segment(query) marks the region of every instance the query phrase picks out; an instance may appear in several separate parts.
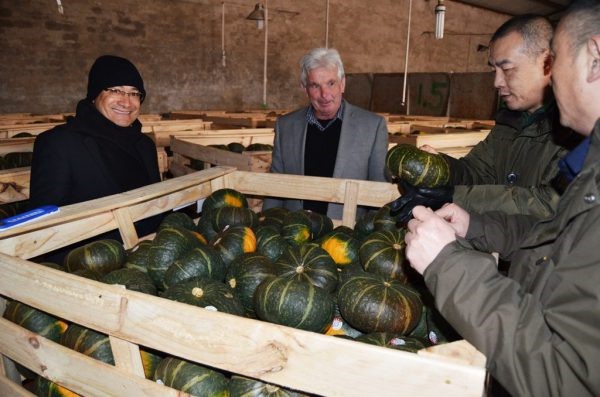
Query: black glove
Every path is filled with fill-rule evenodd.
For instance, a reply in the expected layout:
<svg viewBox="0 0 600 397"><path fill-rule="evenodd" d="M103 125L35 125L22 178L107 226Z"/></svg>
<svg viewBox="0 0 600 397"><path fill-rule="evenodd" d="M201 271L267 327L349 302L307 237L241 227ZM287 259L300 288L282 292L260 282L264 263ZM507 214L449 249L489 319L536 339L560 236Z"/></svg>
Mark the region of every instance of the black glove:
<svg viewBox="0 0 600 397"><path fill-rule="evenodd" d="M435 211L440 208L446 203L451 203L454 190L454 186L445 186L433 188L416 187L401 179L394 180L402 196L391 203L390 214L397 219L398 224L406 225L412 217L412 211L415 206L422 205L430 208Z"/></svg>

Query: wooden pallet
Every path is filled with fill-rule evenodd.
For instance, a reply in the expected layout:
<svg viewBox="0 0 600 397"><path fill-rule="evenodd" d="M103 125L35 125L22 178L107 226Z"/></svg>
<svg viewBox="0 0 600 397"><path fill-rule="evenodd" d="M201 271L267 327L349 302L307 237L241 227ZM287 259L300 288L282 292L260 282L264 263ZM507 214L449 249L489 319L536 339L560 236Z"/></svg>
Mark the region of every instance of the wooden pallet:
<svg viewBox="0 0 600 397"><path fill-rule="evenodd" d="M118 227L127 249L139 242L132 222L205 198L214 190L225 187L234 188L244 193L294 198L323 200L345 204L343 224L353 226L357 205L381 206L398 196L395 186L386 183L235 171L229 168L215 167L210 169L117 195L64 207L58 213L12 230L0 232L0 294L109 335L116 366L107 365L40 337L4 319L0 319L0 353L82 395L123 395L180 396L178 392L144 378L138 346L144 346L189 360L306 392L329 396L404 395L466 397L483 395L486 376L484 357L464 341L444 345L416 354L384 348L212 311L86 279L24 260ZM0 388L4 395L25 395L20 386L10 380L10 363L4 362L0 376Z"/></svg>

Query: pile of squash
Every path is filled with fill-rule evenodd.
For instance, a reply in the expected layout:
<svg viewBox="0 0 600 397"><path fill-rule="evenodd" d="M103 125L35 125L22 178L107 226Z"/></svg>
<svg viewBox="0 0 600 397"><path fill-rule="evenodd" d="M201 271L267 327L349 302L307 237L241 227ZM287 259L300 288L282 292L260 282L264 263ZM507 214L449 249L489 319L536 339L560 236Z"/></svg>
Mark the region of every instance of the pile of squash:
<svg viewBox="0 0 600 397"><path fill-rule="evenodd" d="M66 256L63 264L42 263L48 266L106 283L121 284L130 289L209 309L391 348L414 352L427 346L459 338L437 312L420 276L411 269L405 259L404 229L398 228L387 206L367 214L356 223L354 229L341 226L334 229L332 220L325 216L305 210L293 212L277 207L257 213L249 209L246 197L232 188L214 191L203 203L201 217L196 221L183 212L172 212L165 216L152 240L144 240L127 252L119 241L97 240L74 249ZM267 395L277 388L279 395L299 396L303 394L239 376L231 376L220 371L143 348L141 352L146 377L193 395L222 395L241 396L253 389L256 396ZM114 362L107 335L61 320L18 302L11 301L4 317L57 342L110 364ZM60 386L38 377L35 384L38 395L61 394ZM35 375L23 368L23 376Z"/></svg>

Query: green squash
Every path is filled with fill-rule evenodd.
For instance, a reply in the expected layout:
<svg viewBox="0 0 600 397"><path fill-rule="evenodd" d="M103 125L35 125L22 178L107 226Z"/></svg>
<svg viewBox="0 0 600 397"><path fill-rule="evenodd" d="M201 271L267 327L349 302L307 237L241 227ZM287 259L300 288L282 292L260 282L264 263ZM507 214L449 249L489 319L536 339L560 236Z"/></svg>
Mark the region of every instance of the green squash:
<svg viewBox="0 0 600 397"><path fill-rule="evenodd" d="M213 223L213 228L217 233L221 231L226 227L241 226L255 227L258 223L258 218L256 213L251 209L243 207L222 207L217 209L216 209L212 219Z"/></svg>
<svg viewBox="0 0 600 397"><path fill-rule="evenodd" d="M337 295L337 302L343 318L354 328L364 333L379 332L386 332L404 334L408 334L417 324L421 315L422 305L418 292L406 284L393 280L387 280L381 276L369 273L365 273L347 279L339 288Z"/></svg>
<svg viewBox="0 0 600 397"><path fill-rule="evenodd" d="M325 333L326 335L335 336L346 336L353 339L363 334L361 332L351 327L347 321L345 321L340 312L336 302L334 317L330 325L327 329Z"/></svg>
<svg viewBox="0 0 600 397"><path fill-rule="evenodd" d="M378 213L375 211L369 211L362 215L355 224L354 229L354 234L355 238L361 242L370 234L375 231L375 224L374 226L375 215Z"/></svg>
<svg viewBox="0 0 600 397"><path fill-rule="evenodd" d="M331 219L327 216L313 211L305 210L304 212L306 213L311 223L310 229L312 238L317 239L325 235L333 230L333 223Z"/></svg>
<svg viewBox="0 0 600 397"><path fill-rule="evenodd" d="M242 304L248 317L256 317L254 306L254 295L258 286L263 281L268 277L276 275L276 269L274 264L266 257L258 253L247 253L232 262L226 277L226 282L233 291L235 295Z"/></svg>
<svg viewBox="0 0 600 397"><path fill-rule="evenodd" d="M72 272L71 273L71 274L86 278L92 280L96 281L100 281L104 275L94 270L88 269L79 269Z"/></svg>
<svg viewBox="0 0 600 397"><path fill-rule="evenodd" d="M35 395L39 397L80 397L81 395L71 391L68 389L62 386L43 377L38 375L35 379L34 385L33 386Z"/></svg>
<svg viewBox="0 0 600 397"><path fill-rule="evenodd" d="M215 209L227 206L234 207L241 207L248 208L248 203L246 197L241 193L236 190L227 188L223 188L215 191L208 196L204 201L202 205L202 212L209 211L212 209Z"/></svg>
<svg viewBox="0 0 600 397"><path fill-rule="evenodd" d="M113 271L102 277L100 281L109 284L115 284L124 285L126 289L144 293L151 295L157 295L157 290L148 274L136 269L130 268L122 268Z"/></svg>
<svg viewBox="0 0 600 397"><path fill-rule="evenodd" d="M280 233L283 226L283 222L286 215L287 215L291 212L288 209L279 207L274 207L261 211L258 215L259 225L266 226L274 226Z"/></svg>
<svg viewBox="0 0 600 397"><path fill-rule="evenodd" d="M165 357L159 364L154 375L154 380L158 383L182 391L192 396L229 397L229 380L221 373L201 365L173 357Z"/></svg>
<svg viewBox="0 0 600 397"><path fill-rule="evenodd" d="M248 145L245 150L248 151L271 151L273 150L273 146L268 144L254 143L249 145Z"/></svg>
<svg viewBox="0 0 600 397"><path fill-rule="evenodd" d="M199 242L192 232L183 228L172 226L166 226L158 231L149 249L148 258L148 274L156 286L161 290L166 288L164 277L170 265L184 255L187 251L196 246L200 246Z"/></svg>
<svg viewBox="0 0 600 397"><path fill-rule="evenodd" d="M308 395L278 386L238 375L232 375L229 388L230 392L230 397L308 397Z"/></svg>
<svg viewBox="0 0 600 397"><path fill-rule="evenodd" d="M308 242L312 239L311 230L311 221L306 213L302 210L297 210L286 215L283 221L282 231L281 233L284 239L291 245L299 245Z"/></svg>
<svg viewBox="0 0 600 397"><path fill-rule="evenodd" d="M26 167L30 167L32 159L32 152L11 152L13 153L8 153L4 155L4 165L5 169L10 169Z"/></svg>
<svg viewBox="0 0 600 397"><path fill-rule="evenodd" d="M215 230L213 226L213 219L217 210L215 209L211 210L202 211L202 215L199 220L196 228L196 232L200 233L208 242L215 238L218 233Z"/></svg>
<svg viewBox="0 0 600 397"><path fill-rule="evenodd" d="M108 364L115 365L114 358L110 344L109 337L104 334L77 324L71 324L61 338L60 343L64 346Z"/></svg>
<svg viewBox="0 0 600 397"><path fill-rule="evenodd" d="M243 144L236 142L232 142L227 145L228 150L235 153L241 153L245 150L245 146Z"/></svg>
<svg viewBox="0 0 600 397"><path fill-rule="evenodd" d="M256 237L251 228L244 226L233 226L235 227L227 228L213 239L210 244L212 246L219 252L224 263L228 266L232 261L246 253L252 252L256 252Z"/></svg>
<svg viewBox="0 0 600 397"><path fill-rule="evenodd" d="M159 230L164 227L169 226L175 226L187 229L192 231L196 230L196 226L193 220L190 216L185 213L181 212L171 212L164 217L159 226Z"/></svg>
<svg viewBox="0 0 600 397"><path fill-rule="evenodd" d="M148 274L148 267L150 248L152 245L152 240L142 240L137 245L127 252L127 258L124 267L129 268L135 269L143 272Z"/></svg>
<svg viewBox="0 0 600 397"><path fill-rule="evenodd" d="M391 203L388 203L380 208L375 214L373 222L375 231L394 231L399 229L397 223L397 219L390 214L390 207Z"/></svg>
<svg viewBox="0 0 600 397"><path fill-rule="evenodd" d="M284 250L288 245L287 243L278 231L275 226L260 226L255 229L255 233L257 241L257 251L268 258L272 261L275 261L283 254Z"/></svg>
<svg viewBox="0 0 600 397"><path fill-rule="evenodd" d="M359 251L359 242L353 236L341 231L332 231L321 238L319 241L320 246L327 252L338 266L344 266L356 261L358 259Z"/></svg>
<svg viewBox="0 0 600 397"><path fill-rule="evenodd" d="M59 342L62 336L68 327L66 322L52 315L17 301L11 300L6 307L3 317L12 322L30 331L38 334L46 338L55 342ZM31 379L35 378L36 374L27 368L21 365L17 365L17 369L26 379Z"/></svg>
<svg viewBox="0 0 600 397"><path fill-rule="evenodd" d="M425 339L415 337L405 336L401 334L377 332L376 333L364 334L355 338L355 341L371 344L378 346L399 350L415 353L420 350L430 346L430 343Z"/></svg>
<svg viewBox="0 0 600 397"><path fill-rule="evenodd" d="M333 319L335 308L334 300L329 292L309 282L295 278L271 277L263 281L258 287L255 293L255 307L257 318L270 322L309 331L322 333L326 331Z"/></svg>
<svg viewBox="0 0 600 397"><path fill-rule="evenodd" d="M156 370L158 366L164 357L164 353L156 351L152 349L148 349L144 347L142 351L140 348L140 356L142 363L144 374L146 379L153 379Z"/></svg>
<svg viewBox="0 0 600 397"><path fill-rule="evenodd" d="M212 279L218 281L223 281L226 274L227 268L221 258L220 254L212 246L198 246L187 251L178 259L173 262L168 268L164 276L164 282L167 287L197 277L203 277Z"/></svg>
<svg viewBox="0 0 600 397"><path fill-rule="evenodd" d="M388 150L386 157L386 166L392 176L397 177L406 181L414 186L432 188L446 185L450 183L450 168L448 163L442 154L432 154L419 149L413 145L405 144L399 144Z"/></svg>
<svg viewBox="0 0 600 397"><path fill-rule="evenodd" d="M73 272L80 269L87 269L92 270L101 274L106 274L111 271L122 267L125 262L126 254L122 244L118 241L110 239L104 239L91 242L80 247L75 248L68 253L64 260L64 265L68 272Z"/></svg>
<svg viewBox="0 0 600 397"><path fill-rule="evenodd" d="M407 282L407 275L411 269L405 256L405 229L398 229L393 231L383 231L375 232L366 238L359 250L360 261L365 271L379 274L387 278Z"/></svg>
<svg viewBox="0 0 600 397"><path fill-rule="evenodd" d="M338 281L337 269L334 262L327 252L316 244L310 243L306 243L299 246L292 246L288 245L279 259L275 263L277 275L281 277L299 280L308 282L329 292L335 291Z"/></svg>
<svg viewBox="0 0 600 397"><path fill-rule="evenodd" d="M184 303L204 308L209 310L222 312L241 316L245 315L244 308L228 286L221 282L206 278L195 278L170 286L163 294L164 298Z"/></svg>

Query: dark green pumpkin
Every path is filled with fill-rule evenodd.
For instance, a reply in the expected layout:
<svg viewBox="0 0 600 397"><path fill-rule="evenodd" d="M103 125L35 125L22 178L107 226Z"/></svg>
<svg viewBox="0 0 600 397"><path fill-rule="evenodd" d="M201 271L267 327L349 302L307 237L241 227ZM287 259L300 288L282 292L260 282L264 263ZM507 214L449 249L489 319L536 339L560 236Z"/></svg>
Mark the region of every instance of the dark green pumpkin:
<svg viewBox="0 0 600 397"><path fill-rule="evenodd" d="M62 345L108 364L115 365L114 358L110 344L109 337L104 334L77 324L71 324L63 335L60 342Z"/></svg>
<svg viewBox="0 0 600 397"><path fill-rule="evenodd" d="M4 163L5 169L11 169L16 168L27 167L31 166L32 156L33 152L11 152L13 153L8 153L4 155Z"/></svg>
<svg viewBox="0 0 600 397"><path fill-rule="evenodd" d="M22 138L33 137L36 136L28 132L21 132L12 136L12 138Z"/></svg>
<svg viewBox="0 0 600 397"><path fill-rule="evenodd" d="M347 321L345 321L340 312L336 302L334 317L331 324L327 329L325 333L326 335L335 336L346 336L352 339L362 335L361 332L351 327Z"/></svg>
<svg viewBox="0 0 600 397"><path fill-rule="evenodd" d="M354 238L355 237L341 231L331 231L319 240L320 245L331 257L337 266L346 266L358 259L359 249L359 241Z"/></svg>
<svg viewBox="0 0 600 397"><path fill-rule="evenodd" d="M230 380L230 384L229 388L230 392L230 397L307 397L308 395L297 392L275 385L248 378L238 375L233 375Z"/></svg>
<svg viewBox="0 0 600 397"><path fill-rule="evenodd" d="M419 149L413 145L405 144L399 144L388 150L386 157L386 166L392 176L397 177L406 181L414 186L431 188L446 185L450 182L450 168L448 163L442 155L438 154L432 154Z"/></svg>
<svg viewBox="0 0 600 397"><path fill-rule="evenodd" d="M133 268L122 268L113 271L102 277L101 281L108 284L115 284L124 285L127 289L152 295L157 295L157 290L148 274Z"/></svg>
<svg viewBox="0 0 600 397"><path fill-rule="evenodd" d="M305 212L310 220L312 226L310 227L312 239L317 239L332 231L333 229L333 223L331 219L327 216L313 211L305 210Z"/></svg>
<svg viewBox="0 0 600 397"><path fill-rule="evenodd" d="M214 247L219 252L224 263L228 266L232 261L246 253L252 252L256 252L256 237L251 228L244 226L236 226L234 227L227 228L222 232L220 233L212 240L210 245Z"/></svg>
<svg viewBox="0 0 600 397"><path fill-rule="evenodd" d="M159 226L159 230L164 227L169 226L176 226L184 228L192 231L196 230L196 226L193 220L190 216L185 213L181 212L171 212L164 217Z"/></svg>
<svg viewBox="0 0 600 397"><path fill-rule="evenodd" d="M223 374L207 367L173 357L165 357L159 364L154 375L154 379L156 382L181 391L193 396L229 397L229 381Z"/></svg>
<svg viewBox="0 0 600 397"><path fill-rule="evenodd" d="M165 289L164 277L167 270L171 264L184 255L187 250L200 245L198 241L191 231L183 228L172 226L166 226L158 231L149 249L148 258L148 274L158 289Z"/></svg>
<svg viewBox="0 0 600 397"><path fill-rule="evenodd" d="M260 226L255 229L255 233L257 241L257 251L268 258L272 261L275 261L283 254L284 250L288 245L275 226Z"/></svg>
<svg viewBox="0 0 600 397"><path fill-rule="evenodd" d="M62 336L68 327L68 323L47 313L17 301L12 300L8 304L4 312L3 317L12 322L30 331L38 334L46 338L55 342L59 342ZM32 379L37 375L32 371L21 365L17 365L18 370L25 378Z"/></svg>
<svg viewBox="0 0 600 397"><path fill-rule="evenodd" d="M268 144L254 143L249 145L248 145L245 150L248 151L271 151L273 150L273 146Z"/></svg>
<svg viewBox="0 0 600 397"><path fill-rule="evenodd" d="M405 256L405 244L404 240L405 234L405 229L399 229L392 231L381 231L375 232L367 237L359 249L360 261L365 271L379 274L390 279L396 279L405 282L407 281L407 274L410 268Z"/></svg>
<svg viewBox="0 0 600 397"><path fill-rule="evenodd" d="M235 296L239 299L249 317L255 317L254 300L254 295L258 285L267 278L276 275L276 269L274 264L266 257L258 253L247 253L232 262L226 277L226 282L233 291Z"/></svg>
<svg viewBox="0 0 600 397"><path fill-rule="evenodd" d="M195 278L171 286L164 292L163 297L172 300L216 311L242 316L245 314L243 306L228 286L221 282L206 278Z"/></svg>
<svg viewBox="0 0 600 397"><path fill-rule="evenodd" d="M122 267L125 262L126 254L122 244L118 241L110 239L97 240L76 248L70 251L65 258L64 265L68 272L73 272L80 269L87 269L92 270L101 274L106 274L111 271Z"/></svg>
<svg viewBox="0 0 600 397"><path fill-rule="evenodd" d="M377 211L369 211L362 215L356 223L354 227L354 236L361 242L370 234L375 231L375 227L374 222Z"/></svg>
<svg viewBox="0 0 600 397"><path fill-rule="evenodd" d="M79 269L74 271L71 274L86 278L92 280L96 281L100 281L104 275L94 270L88 269Z"/></svg>
<svg viewBox="0 0 600 397"><path fill-rule="evenodd" d="M238 142L232 142L227 145L228 150L235 153L241 153L245 150L245 146L242 144Z"/></svg>
<svg viewBox="0 0 600 397"><path fill-rule="evenodd" d="M36 396L41 397L80 397L81 395L73 392L66 388L54 382L50 381L43 377L38 375L35 379L34 386L34 392Z"/></svg>
<svg viewBox="0 0 600 397"><path fill-rule="evenodd" d="M365 273L348 278L340 287L337 294L337 302L343 318L353 327L364 333L379 332L386 332L404 334L408 334L417 324L421 315L422 305L418 292L406 284L393 280L387 280L381 276L369 273Z"/></svg>
<svg viewBox="0 0 600 397"><path fill-rule="evenodd" d="M453 328L441 314L437 309L427 304L424 304L419 322L414 329L410 332L408 336L429 340L428 341L433 345L445 343L458 340L462 338Z"/></svg>
<svg viewBox="0 0 600 397"><path fill-rule="evenodd" d="M218 234L215 230L213 226L213 219L216 212L216 209L202 211L202 215L198 222L196 229L196 232L200 233L207 241L211 241Z"/></svg>
<svg viewBox="0 0 600 397"><path fill-rule="evenodd" d="M284 217L281 235L289 244L296 245L300 245L309 241L312 239L311 230L311 221L306 213L302 210L291 212Z"/></svg>
<svg viewBox="0 0 600 397"><path fill-rule="evenodd" d="M275 263L277 275L281 277L299 280L308 282L329 292L335 291L338 281L337 269L334 262L327 252L316 244L312 243L306 243L299 246L292 246L288 245L281 256Z"/></svg>
<svg viewBox="0 0 600 397"><path fill-rule="evenodd" d="M390 202L380 208L375 214L373 222L375 231L393 231L399 229L396 218L390 214Z"/></svg>
<svg viewBox="0 0 600 397"><path fill-rule="evenodd" d="M248 208L248 203L246 197L241 193L236 190L227 188L223 188L215 191L208 196L205 200L202 205L202 212L227 206L234 207L243 207Z"/></svg>
<svg viewBox="0 0 600 397"><path fill-rule="evenodd" d="M415 353L420 350L430 346L431 344L425 339L415 337L405 336L401 334L378 332L374 333L364 334L355 338L355 341L371 344L378 346Z"/></svg>
<svg viewBox="0 0 600 397"><path fill-rule="evenodd" d="M276 277L270 277L263 281L258 287L255 294L255 309L258 318L273 323L292 327L304 330L322 333L326 331L333 319L335 308L335 304L331 294L309 282L294 278Z"/></svg>
<svg viewBox="0 0 600 397"><path fill-rule="evenodd" d="M283 222L286 215L287 215L291 212L288 209L280 207L275 207L263 210L258 214L259 225L268 226L274 226L280 233L283 226Z"/></svg>
<svg viewBox="0 0 600 397"><path fill-rule="evenodd" d="M221 258L220 254L212 246L198 246L187 251L178 259L171 264L164 275L164 282L167 287L197 277L201 277L210 278L217 281L223 281L225 277L227 268Z"/></svg>
<svg viewBox="0 0 600 397"><path fill-rule="evenodd" d="M212 219L213 223L213 228L217 233L223 230L227 226L231 227L236 226L242 226L255 227L258 223L258 218L256 213L251 209L243 207L222 207L217 209L216 209Z"/></svg>
<svg viewBox="0 0 600 397"><path fill-rule="evenodd" d="M126 268L131 268L147 273L148 271L148 267L150 248L152 245L152 240L143 240L137 244L137 245L127 252L127 257L126 262L124 266Z"/></svg>

